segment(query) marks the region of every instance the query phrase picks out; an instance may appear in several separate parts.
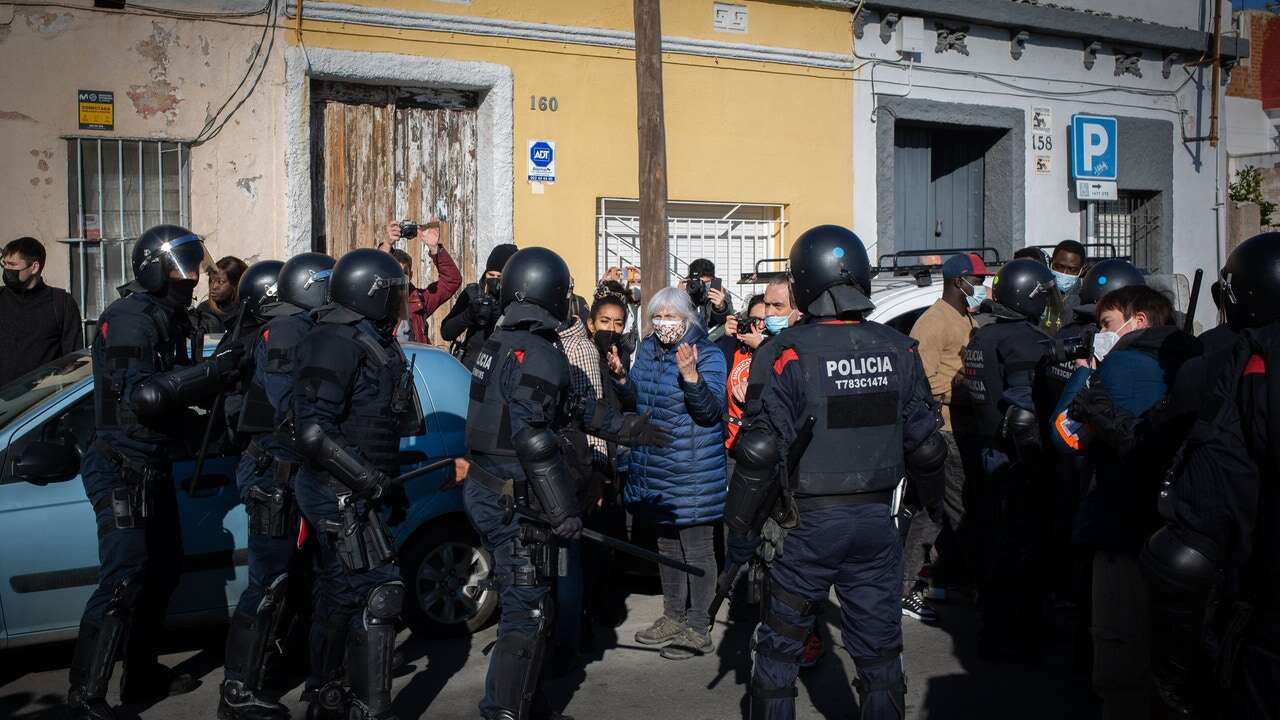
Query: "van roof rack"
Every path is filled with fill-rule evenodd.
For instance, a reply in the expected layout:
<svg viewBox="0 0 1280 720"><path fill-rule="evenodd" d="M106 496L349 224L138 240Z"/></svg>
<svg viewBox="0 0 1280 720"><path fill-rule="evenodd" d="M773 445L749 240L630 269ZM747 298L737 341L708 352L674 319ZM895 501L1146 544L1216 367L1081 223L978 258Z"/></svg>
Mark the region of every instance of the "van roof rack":
<svg viewBox="0 0 1280 720"><path fill-rule="evenodd" d="M932 248L902 251L878 256L876 265L871 267L872 275L912 276L919 286L931 285L933 272L939 271L946 260L955 255L966 253L978 254L990 268L1004 264L997 249L992 247L974 247L970 248ZM786 277L786 269L761 270L763 266L771 264L786 264L789 258L764 258L756 262L753 272L741 274L739 284L761 284L769 282L778 277Z"/></svg>

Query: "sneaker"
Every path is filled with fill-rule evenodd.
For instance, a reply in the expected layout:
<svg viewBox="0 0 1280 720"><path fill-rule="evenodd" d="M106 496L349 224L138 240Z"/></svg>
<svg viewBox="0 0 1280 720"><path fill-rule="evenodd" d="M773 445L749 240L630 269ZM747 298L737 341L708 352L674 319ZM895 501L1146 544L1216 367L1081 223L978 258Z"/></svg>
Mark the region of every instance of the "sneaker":
<svg viewBox="0 0 1280 720"><path fill-rule="evenodd" d="M801 668L809 668L814 667L825 652L825 645L820 635L816 631L812 631L809 635L806 641L802 658L799 664Z"/></svg>
<svg viewBox="0 0 1280 720"><path fill-rule="evenodd" d="M636 633L635 638L636 642L646 645L664 645L679 637L684 627L681 622L663 615L649 627Z"/></svg>
<svg viewBox="0 0 1280 720"><path fill-rule="evenodd" d="M920 591L913 591L902 598L902 604L901 611L903 615L913 618L922 622L933 622L937 620L936 613L926 600Z"/></svg>
<svg viewBox="0 0 1280 720"><path fill-rule="evenodd" d="M714 646L709 633L700 632L684 625L678 638L674 639L670 644L664 647L660 653L661 657L672 660L684 660L709 653Z"/></svg>

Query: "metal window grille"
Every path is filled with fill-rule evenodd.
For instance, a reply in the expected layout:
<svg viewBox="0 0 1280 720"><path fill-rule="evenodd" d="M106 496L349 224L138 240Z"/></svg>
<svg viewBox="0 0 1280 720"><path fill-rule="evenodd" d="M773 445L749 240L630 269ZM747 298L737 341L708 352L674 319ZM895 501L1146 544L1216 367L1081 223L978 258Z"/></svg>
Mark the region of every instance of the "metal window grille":
<svg viewBox="0 0 1280 720"><path fill-rule="evenodd" d="M733 298L735 307L741 308L745 302L758 288L737 283L742 274L753 271L757 260L778 256L784 246L785 208L782 204L762 204L670 201L668 205L668 259L666 271L670 284L685 279L690 261L705 257L715 262L717 275L723 279L725 289ZM609 268L640 264L639 235L639 201L631 199L602 198L599 202L597 218L597 277Z"/></svg>
<svg viewBox="0 0 1280 720"><path fill-rule="evenodd" d="M1090 241L1114 245L1118 256L1131 258L1136 265L1150 268L1159 263L1161 231L1160 193L1121 191L1116 201L1099 201L1095 203L1094 218Z"/></svg>
<svg viewBox="0 0 1280 720"><path fill-rule="evenodd" d="M86 342L91 341L98 316L117 296L116 289L134 276L129 261L134 241L147 228L166 223L187 225L189 221L189 148L185 143L155 140L134 140L95 138L68 138L68 186L69 230L66 242L70 254L71 290L80 304L86 327Z"/></svg>

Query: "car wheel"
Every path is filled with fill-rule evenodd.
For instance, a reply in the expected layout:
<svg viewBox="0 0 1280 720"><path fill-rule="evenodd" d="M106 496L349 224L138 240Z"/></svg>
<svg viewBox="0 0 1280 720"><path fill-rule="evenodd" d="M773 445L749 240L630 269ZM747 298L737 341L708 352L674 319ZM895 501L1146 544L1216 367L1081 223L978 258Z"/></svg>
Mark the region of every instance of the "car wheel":
<svg viewBox="0 0 1280 720"><path fill-rule="evenodd" d="M406 545L402 552L402 573L409 597L402 616L414 633L432 636L460 636L472 633L488 624L493 617L498 606L498 593L486 585L493 566L492 558L482 546L476 533L467 523L453 520L433 524L418 532Z"/></svg>

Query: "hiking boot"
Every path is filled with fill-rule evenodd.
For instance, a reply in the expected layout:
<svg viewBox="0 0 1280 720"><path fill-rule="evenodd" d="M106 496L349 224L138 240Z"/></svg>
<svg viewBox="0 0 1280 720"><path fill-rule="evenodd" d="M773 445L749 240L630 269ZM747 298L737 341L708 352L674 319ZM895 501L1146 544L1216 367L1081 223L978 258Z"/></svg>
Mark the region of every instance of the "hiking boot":
<svg viewBox="0 0 1280 720"><path fill-rule="evenodd" d="M636 642L646 645L665 645L679 636L683 628L683 623L663 615L649 627L636 633L635 638Z"/></svg>
<svg viewBox="0 0 1280 720"><path fill-rule="evenodd" d="M936 613L926 600L922 592L917 590L905 595L902 599L901 611L903 615L927 623L937 621Z"/></svg>
<svg viewBox="0 0 1280 720"><path fill-rule="evenodd" d="M679 636L661 650L660 654L663 658L673 660L683 660L709 653L714 646L709 633L700 632L684 625Z"/></svg>
<svg viewBox="0 0 1280 720"><path fill-rule="evenodd" d="M809 668L815 666L821 657L825 652L825 645L821 637L816 631L812 631L806 640L804 652L799 664L801 668Z"/></svg>

